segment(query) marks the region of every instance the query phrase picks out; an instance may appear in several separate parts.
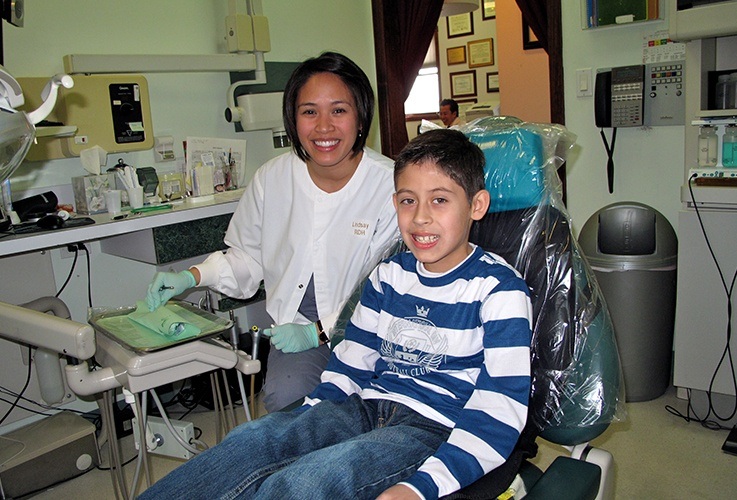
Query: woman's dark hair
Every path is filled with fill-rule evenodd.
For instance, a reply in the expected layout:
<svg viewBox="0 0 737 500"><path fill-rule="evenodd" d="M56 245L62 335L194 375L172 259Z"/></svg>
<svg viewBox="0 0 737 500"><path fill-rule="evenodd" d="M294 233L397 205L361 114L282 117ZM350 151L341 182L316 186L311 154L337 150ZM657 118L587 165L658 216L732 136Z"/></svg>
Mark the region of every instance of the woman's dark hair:
<svg viewBox="0 0 737 500"><path fill-rule="evenodd" d="M339 77L344 84L348 87L354 99L358 116L358 134L352 149L354 155L360 153L364 148L373 117L374 105L374 94L367 76L352 60L341 54L333 52L325 52L317 57L306 60L297 67L289 78L284 92L283 103L283 120L287 135L297 156L304 161L308 160L308 155L300 143L297 132L296 119L296 111L298 94L302 88L311 77L319 73L331 73Z"/></svg>
<svg viewBox="0 0 737 500"><path fill-rule="evenodd" d="M460 131L445 128L431 130L417 136L408 143L399 154L395 162L394 174L395 186L399 176L408 165L432 162L464 190L470 204L476 193L485 188L485 179L484 174L485 156L479 147L473 143Z"/></svg>

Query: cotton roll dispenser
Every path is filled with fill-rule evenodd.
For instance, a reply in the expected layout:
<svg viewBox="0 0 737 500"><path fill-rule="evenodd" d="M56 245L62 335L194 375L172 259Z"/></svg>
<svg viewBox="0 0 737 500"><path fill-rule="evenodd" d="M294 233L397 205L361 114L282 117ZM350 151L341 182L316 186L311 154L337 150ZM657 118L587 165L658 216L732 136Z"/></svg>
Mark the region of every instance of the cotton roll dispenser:
<svg viewBox="0 0 737 500"><path fill-rule="evenodd" d="M239 123L244 131L271 130L274 148L290 147L291 143L288 139L282 117L282 108L283 92L243 94L233 100L232 94L228 96L229 105L225 112L225 117L228 122Z"/></svg>

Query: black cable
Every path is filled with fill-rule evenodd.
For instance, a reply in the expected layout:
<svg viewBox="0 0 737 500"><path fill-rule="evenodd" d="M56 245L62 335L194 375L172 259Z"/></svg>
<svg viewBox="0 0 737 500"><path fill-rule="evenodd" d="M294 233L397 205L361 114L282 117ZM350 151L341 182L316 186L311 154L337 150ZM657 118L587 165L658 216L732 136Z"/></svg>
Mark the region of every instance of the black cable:
<svg viewBox="0 0 737 500"><path fill-rule="evenodd" d="M681 418L688 423L693 421L710 430L726 430L730 427L725 427L713 420L708 420L709 413L707 413L706 417L702 418L697 415L695 409L693 408L691 396L691 389L686 389L688 394L687 399L687 414L685 415L675 408L669 405L664 406L666 410L673 415Z"/></svg>
<svg viewBox="0 0 737 500"><path fill-rule="evenodd" d="M58 412L62 411L75 413L81 416L85 416L88 412L72 409L62 409L58 407L38 402L26 397L20 395L21 400L34 405L45 410ZM5 387L0 385L0 392L12 397L17 397L19 394ZM25 408L23 408L29 411L35 411ZM48 415L50 416L54 414Z"/></svg>
<svg viewBox="0 0 737 500"><path fill-rule="evenodd" d="M612 131L611 147L609 144L603 129L600 129L600 133L607 155L607 180L609 193L612 194L614 186L614 163L613 156L617 132L617 128L615 126Z"/></svg>
<svg viewBox="0 0 737 500"><path fill-rule="evenodd" d="M65 281L55 296L57 299L70 281L77 263L78 255L78 249L76 245L68 245L67 248L68 251L73 251L74 255L74 259L71 266L69 273Z"/></svg>
<svg viewBox="0 0 737 500"><path fill-rule="evenodd" d="M713 429L726 429L716 422L708 419L712 413L717 420L725 422L731 420L737 413L737 397L735 399L735 404L730 415L726 417L720 416L717 412L712 400L713 388L718 374L727 360L731 375L733 387L737 396L737 376L734 370L735 366L731 349L732 325L732 296L737 278L737 271L736 269L728 286L723 271L715 254L705 228L695 197L691 181L698 176L694 174L687 180L691 200L707 247L718 272L719 276L727 301L726 343L719 360L714 370L706 393L708 402L708 410L705 418L694 418L704 426ZM688 390L688 415L684 416L671 407L665 407L668 411L684 418L689 422L692 410L690 390Z"/></svg>
<svg viewBox="0 0 737 500"><path fill-rule="evenodd" d="M22 389L15 400L10 407L4 416L0 420L0 425L4 422L10 413L11 413L18 403L20 399L25 392L30 382L31 378L31 365L32 357L31 350L29 347L28 358L28 367L26 380L24 385Z"/></svg>
<svg viewBox="0 0 737 500"><path fill-rule="evenodd" d="M132 458L125 462L121 464L121 468L126 466L138 458L137 454L132 457ZM96 468L101 471L110 471L112 467L107 467L97 466Z"/></svg>
<svg viewBox="0 0 737 500"><path fill-rule="evenodd" d="M92 307L91 282L91 262L90 255L89 251L84 243L79 243L78 246L85 252L87 264L87 277L88 299L88 304L91 309Z"/></svg>

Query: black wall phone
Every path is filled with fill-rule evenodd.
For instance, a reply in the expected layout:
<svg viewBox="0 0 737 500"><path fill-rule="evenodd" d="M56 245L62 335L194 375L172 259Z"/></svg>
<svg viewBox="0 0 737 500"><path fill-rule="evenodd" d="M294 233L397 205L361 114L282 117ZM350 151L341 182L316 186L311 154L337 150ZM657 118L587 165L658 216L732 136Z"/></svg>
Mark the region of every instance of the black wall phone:
<svg viewBox="0 0 737 500"><path fill-rule="evenodd" d="M683 125L685 121L685 96L683 92L683 61L668 61L668 62L618 67L597 73L595 85L594 107L595 123L599 128L614 127L627 127L673 125Z"/></svg>
<svg viewBox="0 0 737 500"><path fill-rule="evenodd" d="M601 135L607 154L607 175L609 192L613 194L614 184L614 162L613 157L616 138L616 128L621 127L631 127L665 125L683 125L685 121L685 97L683 93L683 61L666 61L668 62L627 66L613 68L609 71L599 71L596 76L594 98L594 114L596 126L601 128ZM613 128L610 145L602 129L609 127Z"/></svg>
<svg viewBox="0 0 737 500"><path fill-rule="evenodd" d="M643 125L644 77L645 69L644 65L637 65L612 68L611 72L598 73L595 88L595 119L598 127L626 127Z"/></svg>

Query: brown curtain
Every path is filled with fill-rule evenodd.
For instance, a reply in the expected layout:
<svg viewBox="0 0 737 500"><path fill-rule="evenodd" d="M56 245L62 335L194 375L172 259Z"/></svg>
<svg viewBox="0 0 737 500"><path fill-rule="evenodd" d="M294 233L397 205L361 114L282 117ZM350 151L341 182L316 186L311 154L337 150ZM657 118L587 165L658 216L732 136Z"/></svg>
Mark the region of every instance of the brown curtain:
<svg viewBox="0 0 737 500"><path fill-rule="evenodd" d="M435 32L443 4L443 0L372 0L372 7L377 68L377 85L382 153L393 159L408 142L405 120L404 103L408 96L422 64Z"/></svg>
<svg viewBox="0 0 737 500"><path fill-rule="evenodd" d="M515 0L522 14L523 18L536 36L545 50L549 53L548 36L548 2L545 0Z"/></svg>
<svg viewBox="0 0 737 500"><path fill-rule="evenodd" d="M562 38L561 21L561 0L515 0L524 19L535 34L548 55L549 61L551 109L551 122L565 125L565 113L563 89Z"/></svg>
<svg viewBox="0 0 737 500"><path fill-rule="evenodd" d="M562 53L561 0L515 0L523 17L535 34L548 55L549 65L551 111L551 122L565 125L564 84ZM567 199L566 167L565 163L557 170L562 183L564 204Z"/></svg>

